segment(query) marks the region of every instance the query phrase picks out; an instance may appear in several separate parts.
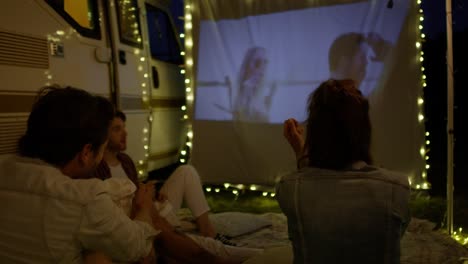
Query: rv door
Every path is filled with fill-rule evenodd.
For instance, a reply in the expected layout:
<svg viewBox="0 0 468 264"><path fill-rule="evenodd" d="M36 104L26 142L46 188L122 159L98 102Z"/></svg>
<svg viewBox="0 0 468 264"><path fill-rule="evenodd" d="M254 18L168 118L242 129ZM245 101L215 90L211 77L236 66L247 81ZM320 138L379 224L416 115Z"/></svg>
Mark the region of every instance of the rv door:
<svg viewBox="0 0 468 264"><path fill-rule="evenodd" d="M151 110L149 102L150 84L150 76L148 64L148 54L142 33L141 14L143 11L137 0L104 0L106 19L107 35L110 40L109 44L112 51L111 76L112 74L112 97L118 109L122 110L127 115L126 128L128 133L127 140L127 152L136 164L140 177L146 176L146 160L149 155L149 149L151 130L150 122Z"/></svg>
<svg viewBox="0 0 468 264"><path fill-rule="evenodd" d="M185 88L184 77L182 69L183 59L179 40L168 5L169 1L163 1L145 0L143 8L143 34L148 41L149 61L149 74L151 81L149 84L150 90L150 98L149 103L152 110L151 119L153 120L151 128L151 138L150 151L148 161L148 170L154 170L178 162L179 154L186 141L187 127L187 117L182 109L185 107Z"/></svg>
<svg viewBox="0 0 468 264"><path fill-rule="evenodd" d="M128 152L140 167L139 173L144 175L145 169L149 171L167 166L178 162L178 155L182 146L185 142L186 124L181 108L185 103L185 89L183 76L179 67L183 62L179 41L167 6L166 1L124 0L116 1L108 0L107 5L111 37L112 41L115 95L116 104L127 114L128 146Z"/></svg>

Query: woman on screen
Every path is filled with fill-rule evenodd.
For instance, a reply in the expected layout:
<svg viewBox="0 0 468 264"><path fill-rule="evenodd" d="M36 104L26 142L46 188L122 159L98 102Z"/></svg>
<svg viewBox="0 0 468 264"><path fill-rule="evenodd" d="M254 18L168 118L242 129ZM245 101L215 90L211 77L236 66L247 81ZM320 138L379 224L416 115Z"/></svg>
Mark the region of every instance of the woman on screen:
<svg viewBox="0 0 468 264"><path fill-rule="evenodd" d="M267 64L268 63L266 50L262 47L255 46L247 50L240 69L239 78L239 86L232 109L234 120L256 122L268 122L268 115L271 105L271 99L275 89L271 89L268 95L264 95L263 87Z"/></svg>

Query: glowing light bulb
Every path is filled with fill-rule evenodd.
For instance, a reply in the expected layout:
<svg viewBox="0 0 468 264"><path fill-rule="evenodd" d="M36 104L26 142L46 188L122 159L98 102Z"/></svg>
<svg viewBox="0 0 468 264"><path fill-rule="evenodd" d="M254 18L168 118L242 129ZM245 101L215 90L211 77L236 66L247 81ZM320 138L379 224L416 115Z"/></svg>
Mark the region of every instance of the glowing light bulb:
<svg viewBox="0 0 468 264"><path fill-rule="evenodd" d="M420 155L423 156L424 156L426 152L424 147L421 147L420 150Z"/></svg>
<svg viewBox="0 0 468 264"><path fill-rule="evenodd" d="M424 115L420 114L418 115L418 119L420 122L424 120Z"/></svg>

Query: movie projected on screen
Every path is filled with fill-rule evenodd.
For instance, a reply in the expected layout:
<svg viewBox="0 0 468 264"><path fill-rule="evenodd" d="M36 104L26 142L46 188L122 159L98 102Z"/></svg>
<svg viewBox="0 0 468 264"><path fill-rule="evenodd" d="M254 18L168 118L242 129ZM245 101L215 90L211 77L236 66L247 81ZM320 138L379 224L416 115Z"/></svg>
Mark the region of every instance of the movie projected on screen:
<svg viewBox="0 0 468 264"><path fill-rule="evenodd" d="M393 9L388 9L384 0L354 3L310 8L243 17L234 19L204 20L200 21L196 80L195 120L232 121L278 124L291 117L305 121L308 96L321 82L330 78L339 79L354 79L364 96L370 96L380 88L382 78L398 39L409 8L408 1L397 1Z"/></svg>

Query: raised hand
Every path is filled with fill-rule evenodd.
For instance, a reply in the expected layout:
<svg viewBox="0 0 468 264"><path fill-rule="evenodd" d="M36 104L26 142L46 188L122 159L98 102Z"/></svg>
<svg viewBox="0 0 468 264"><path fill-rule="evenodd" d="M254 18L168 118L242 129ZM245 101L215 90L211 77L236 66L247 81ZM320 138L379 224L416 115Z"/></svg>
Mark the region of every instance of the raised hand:
<svg viewBox="0 0 468 264"><path fill-rule="evenodd" d="M389 52L392 46L391 43L382 38L379 34L374 32L369 32L366 37L366 41L369 45L373 51L375 56L370 60L377 61L383 61Z"/></svg>
<svg viewBox="0 0 468 264"><path fill-rule="evenodd" d="M301 125L300 126L298 121L293 118L289 118L291 119L287 119L284 123L283 130L283 134L291 146L296 155L297 158L300 158L303 154L304 156L304 146L305 142L304 137L304 129Z"/></svg>

